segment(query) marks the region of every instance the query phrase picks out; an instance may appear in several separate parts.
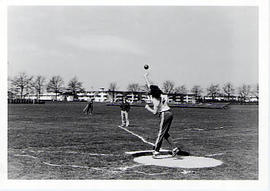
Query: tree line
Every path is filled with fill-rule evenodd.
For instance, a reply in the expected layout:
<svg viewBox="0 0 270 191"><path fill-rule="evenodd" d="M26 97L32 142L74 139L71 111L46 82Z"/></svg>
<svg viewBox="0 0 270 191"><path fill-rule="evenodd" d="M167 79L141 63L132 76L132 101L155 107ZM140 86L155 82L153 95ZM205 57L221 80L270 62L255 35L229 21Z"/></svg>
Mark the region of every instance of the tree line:
<svg viewBox="0 0 270 191"><path fill-rule="evenodd" d="M174 81L167 80L163 82L161 87L163 92L166 94L182 94L184 95L189 93L193 94L197 97L201 97L204 92L206 96L210 96L213 100L217 97L221 95L222 95L229 98L228 99L232 96L236 96L237 95L243 99L244 100L249 96L253 96L257 98L258 100L259 92L259 84L257 84L253 87L250 85L246 84L242 84L242 85L238 87L234 87L234 85L230 82L226 83L221 86L218 84L210 84L205 90L199 85L194 85L190 90L184 85L176 86ZM137 83L132 83L128 85L127 90L133 92L145 91L149 91L149 89L147 85L143 85L141 86ZM114 82L109 84L109 90L114 91L118 90L117 89L117 84L118 83Z"/></svg>
<svg viewBox="0 0 270 191"><path fill-rule="evenodd" d="M19 94L21 99L27 94L36 94L38 97L44 92L45 88L47 92L51 92L55 93L57 99L57 94L65 91L70 92L74 95L77 95L78 92L83 92L84 90L83 85L82 87L82 82L79 81L76 76L71 79L68 83L66 87L64 85L64 81L62 77L58 75L53 76L49 79L48 80L43 76L42 75L32 76L22 72L12 78L9 77L8 82L9 80L9 93L14 94Z"/></svg>
<svg viewBox="0 0 270 191"><path fill-rule="evenodd" d="M22 72L13 77L14 78L9 77L9 93L14 94L19 94L21 99L27 94L36 94L39 99L40 93L41 95L46 88L46 92L52 92L56 94L65 92L69 92L76 97L78 92L84 92L83 83L79 81L76 76L69 80L66 86L62 77L58 75L53 76L47 80L46 77L40 75L34 76ZM259 90L259 85L257 84L253 87L247 84L243 84L239 87L235 87L230 81L226 83L221 86L218 84L210 84L205 90L199 85L194 85L190 90L184 85L177 86L174 81L167 80L163 82L161 87L163 92L167 94L186 94L190 93L195 95L196 97L200 97L203 93L213 99L220 95L226 96L229 98L234 95L237 95L242 98L245 98L249 96L255 96L258 100ZM141 85L138 83L131 83L127 86L126 90L130 92L138 92L142 91L147 92L149 90L147 85ZM113 92L118 91L117 82L111 82L108 86L108 91Z"/></svg>

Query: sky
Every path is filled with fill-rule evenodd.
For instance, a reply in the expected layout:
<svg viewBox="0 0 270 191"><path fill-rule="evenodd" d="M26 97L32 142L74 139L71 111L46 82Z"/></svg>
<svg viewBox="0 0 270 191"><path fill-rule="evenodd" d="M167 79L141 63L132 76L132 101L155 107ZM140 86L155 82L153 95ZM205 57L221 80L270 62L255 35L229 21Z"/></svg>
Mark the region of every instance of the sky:
<svg viewBox="0 0 270 191"><path fill-rule="evenodd" d="M43 75L48 79L55 75L60 75L67 85L69 80L76 76L86 90L98 89L102 87L108 89L110 82L116 82L119 90L126 90L129 83L144 84L144 65L147 64L151 67L148 71L152 82L161 86L164 81L169 80L175 82L176 86L184 85L189 89L196 85L206 88L212 84L218 84L222 85L227 82L231 82L235 87L244 84L254 85L258 83L258 11L256 7L236 6L238 7L192 6L9 6L8 11L8 77L13 77L22 71L30 75Z"/></svg>

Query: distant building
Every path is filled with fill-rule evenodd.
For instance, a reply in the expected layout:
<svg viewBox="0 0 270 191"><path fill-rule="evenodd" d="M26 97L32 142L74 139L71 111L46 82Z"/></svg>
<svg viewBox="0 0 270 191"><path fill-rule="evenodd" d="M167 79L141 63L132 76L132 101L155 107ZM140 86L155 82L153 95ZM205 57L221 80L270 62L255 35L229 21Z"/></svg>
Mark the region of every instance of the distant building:
<svg viewBox="0 0 270 191"><path fill-rule="evenodd" d="M77 93L78 99L80 101L87 101L94 98L95 96L95 92L93 91L85 91L87 92L83 92Z"/></svg>
<svg viewBox="0 0 270 191"><path fill-rule="evenodd" d="M119 102L122 101L124 94L123 92L117 92L115 96L115 102Z"/></svg>
<svg viewBox="0 0 270 191"><path fill-rule="evenodd" d="M100 88L100 90L96 92L95 91L94 101L97 102L104 102L108 101L108 90L107 92L104 88Z"/></svg>
<svg viewBox="0 0 270 191"><path fill-rule="evenodd" d="M176 103L174 104L181 103L196 103L198 98L200 98L200 96L196 96L195 94L170 94L169 93L168 98L169 103Z"/></svg>
<svg viewBox="0 0 270 191"><path fill-rule="evenodd" d="M210 96L204 96L204 101L210 101L208 102L212 101L225 102L244 102L248 103L253 102L257 102L259 101L258 97L254 96L250 96L244 97L232 95L231 96L223 95L219 95L213 98Z"/></svg>
<svg viewBox="0 0 270 191"><path fill-rule="evenodd" d="M24 96L24 100L25 99L37 100L38 99L42 101L63 101L65 100L65 96L61 93L57 93L47 92L48 93L39 94L41 95L33 94L27 94Z"/></svg>
<svg viewBox="0 0 270 191"><path fill-rule="evenodd" d="M122 91L113 91L105 90L105 88L101 88L97 91L92 91L78 92L75 100L73 93L69 92L65 92L59 93L47 92L39 95L35 94L27 94L23 95L23 99L35 100L46 101L66 101L70 102L77 101L87 101L93 98L95 102L121 102L124 96L131 103L151 103L151 99L147 92L141 92L143 91L138 92ZM205 102L233 102L258 103L258 97L252 96L243 97L231 95L232 96L223 95L219 95L215 97L207 96L201 97L194 94L167 94L169 103L176 104L190 103ZM14 93L10 91L8 93L8 99L21 99L19 93Z"/></svg>

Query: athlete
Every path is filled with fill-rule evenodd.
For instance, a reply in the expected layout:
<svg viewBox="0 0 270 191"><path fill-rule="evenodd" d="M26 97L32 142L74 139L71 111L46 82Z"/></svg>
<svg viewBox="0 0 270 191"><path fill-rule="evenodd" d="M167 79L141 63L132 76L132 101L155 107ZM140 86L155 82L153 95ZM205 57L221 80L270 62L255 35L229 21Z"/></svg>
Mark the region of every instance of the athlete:
<svg viewBox="0 0 270 191"><path fill-rule="evenodd" d="M93 100L95 99L90 98L87 104L83 110L83 112L87 114L88 115L92 115L93 113Z"/></svg>
<svg viewBox="0 0 270 191"><path fill-rule="evenodd" d="M120 106L121 110L121 120L122 122L121 127L127 126L126 127L130 126L129 125L129 122L128 113L130 109L130 104L127 102L125 97L123 97L122 102Z"/></svg>
<svg viewBox="0 0 270 191"><path fill-rule="evenodd" d="M146 83L150 90L149 95L151 96L151 100L153 104L153 108L151 108L147 103L145 107L148 111L149 111L155 115L159 114L160 120L160 124L158 136L155 143L153 154L153 158L157 158L157 156L161 154L160 153L159 151L161 147L163 139L164 139L168 142L172 149L172 156L176 156L180 151L180 149L176 146L171 137L169 133L169 131L173 118L173 114L170 108L167 103L168 101L166 95L163 95L163 93L159 88L158 86L154 85L150 85L150 83L148 77L148 72L144 75Z"/></svg>

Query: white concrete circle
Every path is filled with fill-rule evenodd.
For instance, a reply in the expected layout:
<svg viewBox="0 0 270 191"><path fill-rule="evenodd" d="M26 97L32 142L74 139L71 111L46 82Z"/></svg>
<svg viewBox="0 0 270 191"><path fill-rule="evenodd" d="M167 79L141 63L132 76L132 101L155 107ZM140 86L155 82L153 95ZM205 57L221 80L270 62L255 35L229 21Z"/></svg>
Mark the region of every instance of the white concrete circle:
<svg viewBox="0 0 270 191"><path fill-rule="evenodd" d="M220 165L223 163L222 161L211 158L206 157L186 156L179 156L173 157L170 155L161 155L156 159L155 159L148 155L149 156L142 156L134 158L134 161L145 165L153 165L166 167L181 168L204 168L215 167Z"/></svg>

